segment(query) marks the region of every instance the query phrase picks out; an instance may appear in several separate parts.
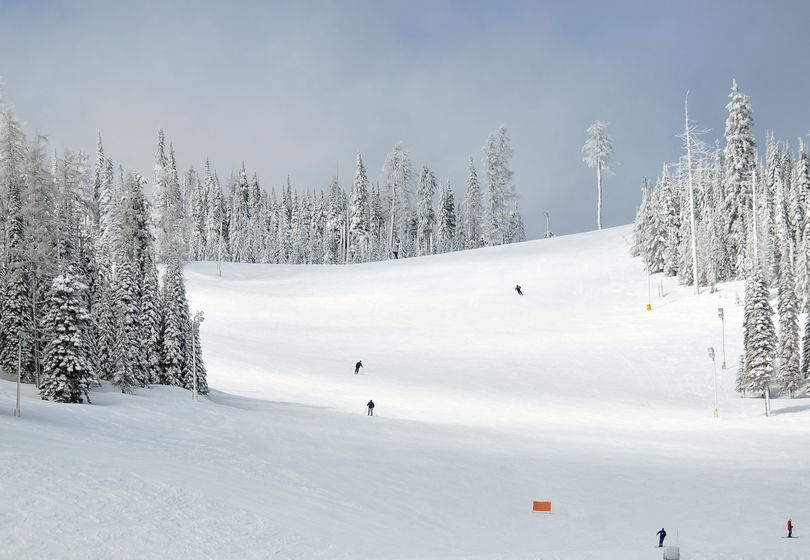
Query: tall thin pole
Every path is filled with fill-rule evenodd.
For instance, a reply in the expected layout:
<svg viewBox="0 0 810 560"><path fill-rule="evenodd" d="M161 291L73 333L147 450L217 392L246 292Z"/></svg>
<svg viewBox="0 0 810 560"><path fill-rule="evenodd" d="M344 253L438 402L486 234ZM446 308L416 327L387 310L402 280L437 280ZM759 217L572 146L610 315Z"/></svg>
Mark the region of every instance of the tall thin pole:
<svg viewBox="0 0 810 560"><path fill-rule="evenodd" d="M717 380L717 376L716 359L712 358L713 363L714 375L714 402L713 417L717 419L719 415L718 408L718 397Z"/></svg>
<svg viewBox="0 0 810 560"><path fill-rule="evenodd" d="M691 136L688 115L688 96L689 92L687 92L685 98L685 135L687 151L687 166L689 195L691 240L691 246L693 273L693 282L695 295L699 294L698 272L696 244L696 231L694 209L694 199L692 169Z"/></svg>
<svg viewBox="0 0 810 560"><path fill-rule="evenodd" d="M12 412L13 416L17 417L21 417L20 404L20 397L21 375L21 369L22 339L20 336L18 339L18 370L16 390L16 405Z"/></svg>
<svg viewBox="0 0 810 560"><path fill-rule="evenodd" d="M651 312L651 278L650 269L648 265L647 267L648 291L648 299L647 310Z"/></svg>

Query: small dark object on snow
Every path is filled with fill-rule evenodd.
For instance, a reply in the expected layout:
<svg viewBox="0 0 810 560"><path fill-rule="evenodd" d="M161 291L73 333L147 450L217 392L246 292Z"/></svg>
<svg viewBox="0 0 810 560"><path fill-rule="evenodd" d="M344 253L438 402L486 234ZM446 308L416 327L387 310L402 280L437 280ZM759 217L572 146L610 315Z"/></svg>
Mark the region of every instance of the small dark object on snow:
<svg viewBox="0 0 810 560"><path fill-rule="evenodd" d="M663 527L657 534L659 537L659 543L658 547L663 547L664 538L668 535Z"/></svg>
<svg viewBox="0 0 810 560"><path fill-rule="evenodd" d="M362 362L363 361L358 361L355 365L355 374L358 374L359 370L359 369L363 367Z"/></svg>
<svg viewBox="0 0 810 560"><path fill-rule="evenodd" d="M792 533L793 527L792 520L789 518L787 522L787 526L788 532L787 538L792 538Z"/></svg>
<svg viewBox="0 0 810 560"><path fill-rule="evenodd" d="M367 403L368 411L368 416L373 416L373 410L375 406L372 399Z"/></svg>
<svg viewBox="0 0 810 560"><path fill-rule="evenodd" d="M522 289L520 285L516 285L515 287L515 291L520 295L522 296L523 294Z"/></svg>

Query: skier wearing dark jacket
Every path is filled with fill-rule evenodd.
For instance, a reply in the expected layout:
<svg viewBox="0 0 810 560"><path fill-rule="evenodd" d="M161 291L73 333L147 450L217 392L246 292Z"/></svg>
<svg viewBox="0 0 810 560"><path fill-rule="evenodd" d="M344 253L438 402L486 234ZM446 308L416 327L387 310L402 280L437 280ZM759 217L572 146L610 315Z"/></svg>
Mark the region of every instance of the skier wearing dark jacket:
<svg viewBox="0 0 810 560"><path fill-rule="evenodd" d="M373 412L375 405L373 402L373 400L371 400L367 403L368 411L368 416L373 416Z"/></svg>
<svg viewBox="0 0 810 560"><path fill-rule="evenodd" d="M659 543L658 547L663 547L663 543L665 538L667 534L664 528L662 528L657 534L659 537Z"/></svg>
<svg viewBox="0 0 810 560"><path fill-rule="evenodd" d="M516 285L515 287L515 291L520 295L522 296L523 295L521 286L520 285Z"/></svg>
<svg viewBox="0 0 810 560"><path fill-rule="evenodd" d="M359 370L359 369L363 367L362 362L363 361L358 361L355 365L355 374L358 374Z"/></svg>

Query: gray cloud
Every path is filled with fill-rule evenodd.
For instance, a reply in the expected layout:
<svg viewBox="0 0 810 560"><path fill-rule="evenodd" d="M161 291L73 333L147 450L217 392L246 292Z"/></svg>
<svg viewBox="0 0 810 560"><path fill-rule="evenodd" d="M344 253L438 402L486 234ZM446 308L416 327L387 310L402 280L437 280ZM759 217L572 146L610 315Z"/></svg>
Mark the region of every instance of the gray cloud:
<svg viewBox="0 0 810 560"><path fill-rule="evenodd" d="M484 140L501 124L507 124L515 149L513 168L529 237L543 234L543 211L551 211L553 228L560 234L592 229L595 222L595 179L581 162L580 151L588 124L597 118L610 122L619 165L606 184L605 223L612 226L631 221L638 202L641 176L655 176L662 162L678 157L683 94L690 89L691 114L699 124L722 136L727 91L734 76L751 96L760 139L768 127L789 140L808 132L805 95L810 84L804 37L810 6L788 2L651 3L647 2L569 2L552 5L533 2L410 2L406 5L376 2L107 2L75 1L31 2L0 0L0 70L8 100L30 128L48 133L54 146L93 149L96 129L101 129L110 156L150 177L156 130L162 126L173 142L181 165L199 167L208 155L223 179L244 160L248 168L257 171L265 187L278 186L289 173L298 188L325 189L338 164L346 188L360 149L374 178L393 144L403 140L417 165L426 164L461 192L470 155L479 163Z"/></svg>

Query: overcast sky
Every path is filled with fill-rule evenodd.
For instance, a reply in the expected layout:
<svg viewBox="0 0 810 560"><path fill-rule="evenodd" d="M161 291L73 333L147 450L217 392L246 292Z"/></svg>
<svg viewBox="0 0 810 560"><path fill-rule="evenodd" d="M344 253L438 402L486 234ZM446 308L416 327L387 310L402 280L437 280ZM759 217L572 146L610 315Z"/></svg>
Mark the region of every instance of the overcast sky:
<svg viewBox="0 0 810 560"><path fill-rule="evenodd" d="M403 141L417 167L426 164L461 194L471 155L480 169L481 149L490 133L506 124L515 150L512 166L529 238L542 236L546 210L558 235L595 228L595 174L581 163L586 127L596 118L609 122L618 163L605 185L605 226L631 222L640 197L641 177L657 175L663 162L678 158L684 92L690 90L690 116L713 137L722 135L728 91L733 77L751 98L760 145L767 129L792 142L808 132L810 2L677 2L504 2L447 1L369 2L42 1L0 0L0 74L7 101L29 129L46 133L55 147L94 150L96 129L102 132L108 157L151 178L156 131L162 127L174 145L181 168L197 167L208 157L223 180L244 160L249 171L257 171L264 187L279 186L289 173L296 188L325 189L339 165L342 186L349 188L357 150L362 153L372 180L379 180L385 156L396 142Z"/></svg>

